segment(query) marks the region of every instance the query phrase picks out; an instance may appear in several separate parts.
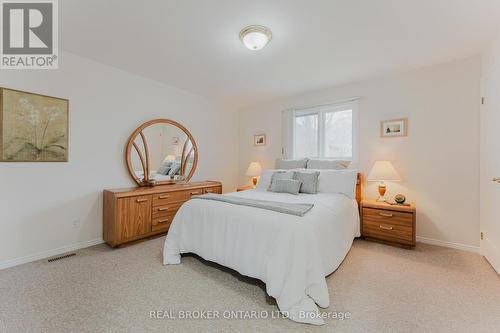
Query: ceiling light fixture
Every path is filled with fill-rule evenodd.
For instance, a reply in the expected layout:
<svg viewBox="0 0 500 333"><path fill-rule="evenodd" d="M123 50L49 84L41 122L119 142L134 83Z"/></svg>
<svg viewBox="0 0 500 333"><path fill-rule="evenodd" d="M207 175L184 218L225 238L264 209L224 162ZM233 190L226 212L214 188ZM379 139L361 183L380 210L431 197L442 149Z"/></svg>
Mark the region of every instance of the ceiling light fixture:
<svg viewBox="0 0 500 333"><path fill-rule="evenodd" d="M244 28L240 31L240 39L247 48L251 50L259 50L266 46L268 42L272 39L272 34L271 30L266 27L262 26L255 25L251 25Z"/></svg>

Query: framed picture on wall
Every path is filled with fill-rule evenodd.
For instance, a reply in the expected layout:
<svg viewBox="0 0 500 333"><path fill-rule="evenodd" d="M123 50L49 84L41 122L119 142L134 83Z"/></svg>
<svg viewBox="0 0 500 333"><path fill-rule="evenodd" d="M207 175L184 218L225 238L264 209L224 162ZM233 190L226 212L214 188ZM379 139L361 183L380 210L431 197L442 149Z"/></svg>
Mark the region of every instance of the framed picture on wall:
<svg viewBox="0 0 500 333"><path fill-rule="evenodd" d="M0 162L68 162L68 117L69 100L27 92L4 88L0 88Z"/></svg>
<svg viewBox="0 0 500 333"><path fill-rule="evenodd" d="M254 135L254 146L265 146L266 144L266 135L264 134L256 134L258 135Z"/></svg>
<svg viewBox="0 0 500 333"><path fill-rule="evenodd" d="M381 128L381 138L398 137L404 137L408 135L408 118L400 118L402 119L397 119L382 121L380 126Z"/></svg>

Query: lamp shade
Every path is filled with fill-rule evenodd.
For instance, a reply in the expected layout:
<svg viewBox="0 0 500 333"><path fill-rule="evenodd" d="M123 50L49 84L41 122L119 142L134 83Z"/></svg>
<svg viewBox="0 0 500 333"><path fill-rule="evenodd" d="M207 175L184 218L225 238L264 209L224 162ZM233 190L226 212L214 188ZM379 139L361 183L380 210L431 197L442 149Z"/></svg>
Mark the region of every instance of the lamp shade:
<svg viewBox="0 0 500 333"><path fill-rule="evenodd" d="M261 176L260 175L262 170L261 165L257 162L251 162L246 172L246 176L253 177Z"/></svg>
<svg viewBox="0 0 500 333"><path fill-rule="evenodd" d="M164 158L164 162L170 161L174 161L176 158L176 156L174 155L167 155L165 159Z"/></svg>
<svg viewBox="0 0 500 333"><path fill-rule="evenodd" d="M390 161L376 161L371 170L367 178L368 181L400 181L401 179L399 175Z"/></svg>

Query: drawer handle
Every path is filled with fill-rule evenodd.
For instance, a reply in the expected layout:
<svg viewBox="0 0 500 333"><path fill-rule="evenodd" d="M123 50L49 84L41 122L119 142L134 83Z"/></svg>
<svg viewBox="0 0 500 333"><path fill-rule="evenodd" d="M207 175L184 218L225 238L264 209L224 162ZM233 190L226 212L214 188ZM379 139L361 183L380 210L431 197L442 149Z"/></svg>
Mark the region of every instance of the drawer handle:
<svg viewBox="0 0 500 333"><path fill-rule="evenodd" d="M379 214L380 216L389 217L393 217L393 214L389 213L384 213L380 212Z"/></svg>
<svg viewBox="0 0 500 333"><path fill-rule="evenodd" d="M164 223L169 221L169 219L162 219L164 220L159 220L158 223Z"/></svg>
<svg viewBox="0 0 500 333"><path fill-rule="evenodd" d="M383 230L393 230L393 228L394 227L390 226L379 225L379 228Z"/></svg>
<svg viewBox="0 0 500 333"><path fill-rule="evenodd" d="M161 195L157 198L162 199L166 199L170 197L170 195Z"/></svg>
<svg viewBox="0 0 500 333"><path fill-rule="evenodd" d="M136 199L136 202L139 203L148 201L148 199Z"/></svg>
<svg viewBox="0 0 500 333"><path fill-rule="evenodd" d="M192 195L197 195L201 193L199 191L195 191L190 193Z"/></svg>
<svg viewBox="0 0 500 333"><path fill-rule="evenodd" d="M162 208L158 208L158 211L167 211L168 209L168 207L164 207Z"/></svg>

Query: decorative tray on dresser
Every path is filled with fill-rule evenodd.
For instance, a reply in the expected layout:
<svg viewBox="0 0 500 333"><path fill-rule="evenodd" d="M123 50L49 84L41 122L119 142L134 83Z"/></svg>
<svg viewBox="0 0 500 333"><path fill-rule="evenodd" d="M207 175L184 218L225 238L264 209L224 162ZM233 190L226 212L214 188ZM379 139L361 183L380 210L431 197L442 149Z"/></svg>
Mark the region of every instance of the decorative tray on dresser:
<svg viewBox="0 0 500 333"><path fill-rule="evenodd" d="M184 184L162 185L158 186L108 190L104 190L103 225L103 238L110 246L114 247L139 240L166 233L177 211L183 203L187 201L194 195L209 193L222 193L222 183L214 181L206 181L202 182L192 182Z"/></svg>

